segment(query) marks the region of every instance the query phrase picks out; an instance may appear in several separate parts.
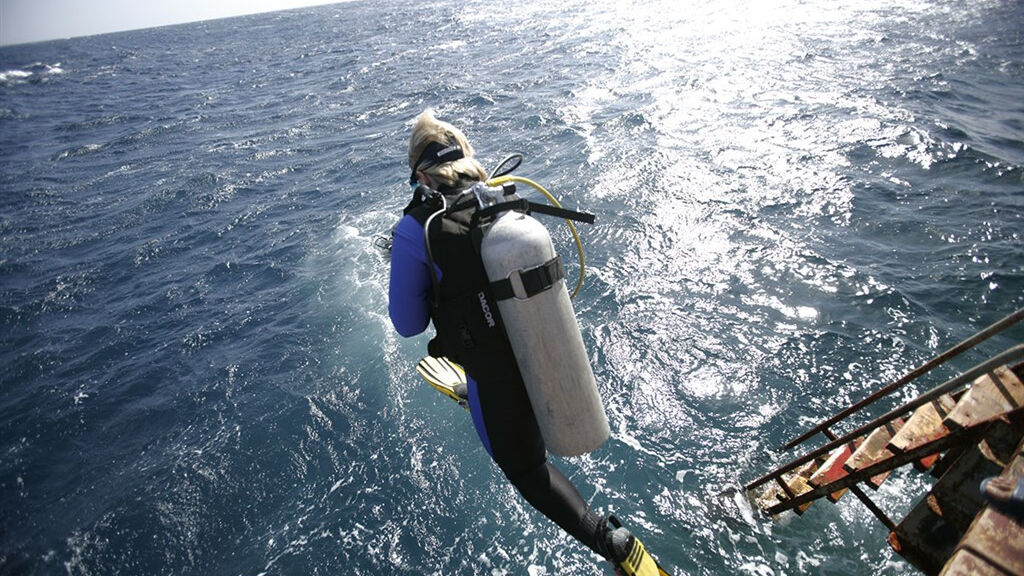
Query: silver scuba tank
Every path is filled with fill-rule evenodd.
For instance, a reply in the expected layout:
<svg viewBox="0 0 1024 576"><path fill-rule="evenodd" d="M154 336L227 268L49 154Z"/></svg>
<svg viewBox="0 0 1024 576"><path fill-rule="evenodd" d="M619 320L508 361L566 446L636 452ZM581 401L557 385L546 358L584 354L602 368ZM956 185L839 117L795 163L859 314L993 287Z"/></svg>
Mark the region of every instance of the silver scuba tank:
<svg viewBox="0 0 1024 576"><path fill-rule="evenodd" d="M542 434L549 452L561 456L573 456L591 452L601 446L609 436L610 430L563 276L549 233L543 225L529 215L513 211L499 214L484 230L480 253L488 278L492 283L506 280L512 294L494 295Z"/></svg>

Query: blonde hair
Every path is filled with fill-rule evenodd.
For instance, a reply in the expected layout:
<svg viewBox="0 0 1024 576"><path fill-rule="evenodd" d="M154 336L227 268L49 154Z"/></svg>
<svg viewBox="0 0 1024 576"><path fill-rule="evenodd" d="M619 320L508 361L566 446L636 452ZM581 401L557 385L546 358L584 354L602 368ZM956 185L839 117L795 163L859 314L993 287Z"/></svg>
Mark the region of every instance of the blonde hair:
<svg viewBox="0 0 1024 576"><path fill-rule="evenodd" d="M465 157L449 162L419 168L437 183L450 188L462 188L487 179L487 173L479 162L473 157L474 152L465 135L456 127L435 117L433 110L428 108L416 117L410 140L408 152L409 169L416 170L415 164L430 143L435 142L446 146L456 144L461 147Z"/></svg>

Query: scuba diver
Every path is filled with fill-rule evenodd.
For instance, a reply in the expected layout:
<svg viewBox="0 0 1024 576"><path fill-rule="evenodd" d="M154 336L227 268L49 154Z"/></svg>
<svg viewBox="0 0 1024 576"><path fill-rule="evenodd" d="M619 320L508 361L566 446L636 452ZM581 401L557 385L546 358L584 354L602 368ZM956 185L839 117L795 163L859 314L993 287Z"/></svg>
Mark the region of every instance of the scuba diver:
<svg viewBox="0 0 1024 576"><path fill-rule="evenodd" d="M513 332L518 331L519 341L532 339L525 331L547 322L519 322L517 329L506 313L524 299L523 286L539 284L532 292L547 291L564 317L567 313L576 336L558 338L575 344L590 382L587 389L598 396L589 364L561 276L561 262L555 258L536 267L541 272L523 273L520 285L502 287L488 278L487 266L493 267L495 258L483 256L489 249L483 228L488 221L479 195L473 195L489 178L463 133L451 124L438 120L429 108L416 118L409 144L408 159L413 197L393 233L389 290L389 315L396 330L403 338L418 335L432 322L438 334L428 343L429 356L450 358L465 370L466 384L463 394L479 439L497 466L528 503L585 546L612 563L617 575L665 575L640 542L612 515L601 516L590 507L569 480L547 458L548 451L567 456L595 450L608 436L608 425L598 397L596 410L572 407L594 423L584 423L582 446L573 430L561 433L569 448L553 450L547 429L557 424L548 424L531 403L531 389L524 382L524 375L551 368L551 364L574 364L554 358L549 367L527 366L517 360ZM551 310L541 310L544 319L552 316ZM514 246L504 257L516 257Z"/></svg>

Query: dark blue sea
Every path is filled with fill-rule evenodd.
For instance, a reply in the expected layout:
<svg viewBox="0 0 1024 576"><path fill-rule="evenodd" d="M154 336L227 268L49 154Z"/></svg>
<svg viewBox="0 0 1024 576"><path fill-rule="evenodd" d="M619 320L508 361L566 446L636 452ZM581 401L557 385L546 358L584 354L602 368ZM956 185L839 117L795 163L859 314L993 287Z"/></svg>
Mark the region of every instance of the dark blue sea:
<svg viewBox="0 0 1024 576"><path fill-rule="evenodd" d="M517 174L542 183L567 206L596 213L596 225L581 227L587 274L575 307L611 423L612 439L596 453L557 462L596 509L617 512L674 575L914 575L886 543L887 531L859 501L819 502L801 517L765 518L753 509L740 486L796 454L776 451L784 441L1024 305L1024 5L1017 1L873 0L774 0L770 2L522 2L362 0L335 5L0 49L0 575L142 575L475 574L536 576L610 574L609 568L527 507L488 459L465 412L422 383L414 369L430 335L402 340L387 319L388 260L373 239L389 232L408 198L406 148L412 118L427 106L464 129L488 169L512 151L527 157ZM930 484L910 469L891 478L872 498L897 518ZM904 398L1023 339L1018 327L910 387ZM580 271L570 234L558 220L547 220L572 280Z"/></svg>

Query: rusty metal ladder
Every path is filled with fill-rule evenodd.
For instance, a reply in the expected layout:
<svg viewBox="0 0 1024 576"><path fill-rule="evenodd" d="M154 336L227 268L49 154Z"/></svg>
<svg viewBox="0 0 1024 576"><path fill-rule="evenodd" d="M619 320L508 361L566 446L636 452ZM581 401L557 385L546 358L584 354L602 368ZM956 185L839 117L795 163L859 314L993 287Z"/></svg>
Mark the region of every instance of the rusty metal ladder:
<svg viewBox="0 0 1024 576"><path fill-rule="evenodd" d="M995 420L1010 418L1024 419L1024 385L1009 365L1024 358L1024 344L1018 344L879 417L839 437L830 428L953 358L1014 325L1024 318L1023 307L876 392L823 421L781 448L790 449L821 433L828 439L827 443L800 456L745 485L747 493L761 492L755 499L764 512L774 515L789 510L801 513L816 500L825 497L835 503L849 490L895 535L897 526L860 487L862 483L876 490L894 469L912 463L921 471L930 470L937 477L969 446L976 444ZM939 461L944 452L949 456Z"/></svg>

